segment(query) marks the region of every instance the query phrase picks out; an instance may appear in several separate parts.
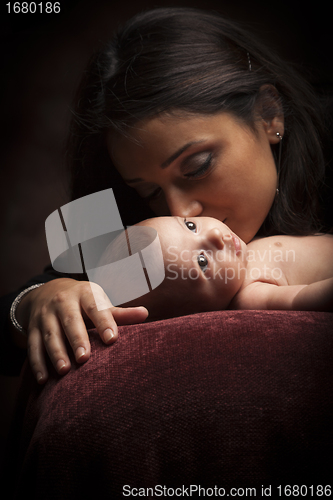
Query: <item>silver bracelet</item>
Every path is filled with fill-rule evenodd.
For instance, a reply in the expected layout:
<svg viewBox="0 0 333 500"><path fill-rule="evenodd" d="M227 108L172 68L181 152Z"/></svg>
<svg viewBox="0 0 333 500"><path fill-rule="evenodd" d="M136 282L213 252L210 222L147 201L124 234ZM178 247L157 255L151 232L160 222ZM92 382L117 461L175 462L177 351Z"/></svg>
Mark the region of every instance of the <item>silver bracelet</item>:
<svg viewBox="0 0 333 500"><path fill-rule="evenodd" d="M14 327L19 331L23 333L27 333L26 332L23 328L18 322L15 315L17 307L21 301L24 296L31 291L43 285L45 283L40 283L31 286L28 288L24 290L16 297L11 306L10 311L10 319Z"/></svg>

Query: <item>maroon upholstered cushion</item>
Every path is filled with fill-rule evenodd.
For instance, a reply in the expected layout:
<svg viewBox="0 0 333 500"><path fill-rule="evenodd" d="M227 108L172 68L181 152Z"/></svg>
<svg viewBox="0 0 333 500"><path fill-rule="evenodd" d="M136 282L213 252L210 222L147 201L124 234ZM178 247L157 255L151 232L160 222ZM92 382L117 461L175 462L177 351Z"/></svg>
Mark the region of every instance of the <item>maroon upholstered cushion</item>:
<svg viewBox="0 0 333 500"><path fill-rule="evenodd" d="M333 313L257 311L225 311L200 314L142 325L120 327L120 339L112 346L104 346L95 332L91 331L92 351L91 359L83 366L75 366L63 379L53 375L44 388L33 385L26 408L20 445L17 485L17 497L30 494L39 499L64 498L123 498L123 486L128 485L132 488L163 486L171 488L194 485L205 487L256 487L258 497L261 485L312 484L328 484L332 478L333 413L332 394L333 370Z"/></svg>

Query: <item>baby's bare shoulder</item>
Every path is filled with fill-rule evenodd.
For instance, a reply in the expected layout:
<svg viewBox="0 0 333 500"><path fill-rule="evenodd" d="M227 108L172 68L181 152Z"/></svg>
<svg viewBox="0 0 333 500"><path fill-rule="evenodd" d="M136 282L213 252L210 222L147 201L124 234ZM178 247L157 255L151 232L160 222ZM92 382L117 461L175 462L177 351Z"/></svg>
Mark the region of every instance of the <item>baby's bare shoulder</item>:
<svg viewBox="0 0 333 500"><path fill-rule="evenodd" d="M307 247L313 247L317 246L320 248L328 247L333 248L333 234L317 233L317 234L306 236L298 236L278 235L267 237L254 239L247 245L247 249L253 251L264 249L270 249L271 251L295 249Z"/></svg>

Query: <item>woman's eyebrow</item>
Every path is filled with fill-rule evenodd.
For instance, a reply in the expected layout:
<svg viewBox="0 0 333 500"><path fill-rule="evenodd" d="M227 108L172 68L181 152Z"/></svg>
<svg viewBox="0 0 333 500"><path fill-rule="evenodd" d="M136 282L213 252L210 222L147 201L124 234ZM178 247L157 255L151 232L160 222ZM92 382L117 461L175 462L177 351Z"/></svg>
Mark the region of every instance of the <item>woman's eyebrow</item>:
<svg viewBox="0 0 333 500"><path fill-rule="evenodd" d="M198 140L200 141L192 141L186 144L179 149L174 153L165 161L161 164L161 168L164 169L167 167L174 161L185 151L190 147L193 145L196 145L206 141L202 140Z"/></svg>

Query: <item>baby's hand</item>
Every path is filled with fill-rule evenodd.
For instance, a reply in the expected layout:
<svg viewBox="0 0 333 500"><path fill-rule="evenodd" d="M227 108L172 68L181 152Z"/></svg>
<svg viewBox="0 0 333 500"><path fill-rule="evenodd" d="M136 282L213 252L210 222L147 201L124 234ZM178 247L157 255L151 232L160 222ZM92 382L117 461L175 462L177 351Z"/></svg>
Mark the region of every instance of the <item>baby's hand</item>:
<svg viewBox="0 0 333 500"><path fill-rule="evenodd" d="M67 351L65 340L67 338L78 363L82 363L88 360L90 355L90 344L85 320L90 320L91 326L95 326L102 340L107 344L113 343L118 337L118 330L117 325L130 324L143 322L148 317L148 311L143 307L122 308L113 306L102 288L98 284L87 282L82 282L67 278L53 280L31 291L23 298L16 311L17 320L27 332L27 342L28 356L32 370L38 382L42 384L47 380L46 355L50 357L52 363L59 374L64 375L69 371L71 365ZM107 308L98 311L95 300L95 296L100 305L104 304ZM91 286L94 288L94 297Z"/></svg>

